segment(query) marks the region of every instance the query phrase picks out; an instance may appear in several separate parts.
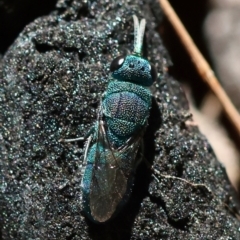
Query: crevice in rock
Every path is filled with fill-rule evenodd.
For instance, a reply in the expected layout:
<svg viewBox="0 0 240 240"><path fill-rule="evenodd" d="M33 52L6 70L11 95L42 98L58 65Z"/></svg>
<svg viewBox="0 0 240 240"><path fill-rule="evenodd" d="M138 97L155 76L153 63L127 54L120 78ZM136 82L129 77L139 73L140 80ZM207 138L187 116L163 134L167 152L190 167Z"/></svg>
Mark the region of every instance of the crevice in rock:
<svg viewBox="0 0 240 240"><path fill-rule="evenodd" d="M35 42L35 46L37 51L41 53L45 53L53 50L56 50L56 48L47 44L40 44Z"/></svg>

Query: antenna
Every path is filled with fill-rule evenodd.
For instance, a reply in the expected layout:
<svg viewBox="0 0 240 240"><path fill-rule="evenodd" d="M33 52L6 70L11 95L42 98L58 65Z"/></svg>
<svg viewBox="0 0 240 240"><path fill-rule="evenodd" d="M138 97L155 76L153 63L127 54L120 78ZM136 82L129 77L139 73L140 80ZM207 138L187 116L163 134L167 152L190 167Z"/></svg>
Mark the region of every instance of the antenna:
<svg viewBox="0 0 240 240"><path fill-rule="evenodd" d="M134 25L134 54L141 56L142 54L143 39L145 30L146 22L147 21L145 19L142 19L139 25L139 21L136 15L133 15Z"/></svg>

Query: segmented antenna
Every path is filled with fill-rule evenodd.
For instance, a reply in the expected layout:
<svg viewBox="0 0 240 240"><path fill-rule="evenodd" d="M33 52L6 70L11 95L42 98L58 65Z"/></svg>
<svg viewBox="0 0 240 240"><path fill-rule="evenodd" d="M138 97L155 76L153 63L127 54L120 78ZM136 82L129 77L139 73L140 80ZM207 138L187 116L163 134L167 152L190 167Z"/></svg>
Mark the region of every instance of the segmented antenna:
<svg viewBox="0 0 240 240"><path fill-rule="evenodd" d="M133 15L134 25L134 54L138 55L142 55L143 38L144 36L145 28L146 24L146 20L144 19L142 19L139 25L139 21L136 15Z"/></svg>

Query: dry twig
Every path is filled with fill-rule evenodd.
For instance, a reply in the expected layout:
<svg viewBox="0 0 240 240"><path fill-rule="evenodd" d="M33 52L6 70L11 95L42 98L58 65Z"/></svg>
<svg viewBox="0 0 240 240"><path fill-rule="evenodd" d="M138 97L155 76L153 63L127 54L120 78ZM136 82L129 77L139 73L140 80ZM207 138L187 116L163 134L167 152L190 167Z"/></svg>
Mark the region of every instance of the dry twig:
<svg viewBox="0 0 240 240"><path fill-rule="evenodd" d="M186 49L191 57L194 64L199 73L217 97L221 104L228 117L233 124L240 135L240 116L238 112L232 103L228 96L224 90L221 86L213 71L210 66L196 46L185 28L181 22L179 18L167 0L159 0L162 8L165 14L177 33Z"/></svg>

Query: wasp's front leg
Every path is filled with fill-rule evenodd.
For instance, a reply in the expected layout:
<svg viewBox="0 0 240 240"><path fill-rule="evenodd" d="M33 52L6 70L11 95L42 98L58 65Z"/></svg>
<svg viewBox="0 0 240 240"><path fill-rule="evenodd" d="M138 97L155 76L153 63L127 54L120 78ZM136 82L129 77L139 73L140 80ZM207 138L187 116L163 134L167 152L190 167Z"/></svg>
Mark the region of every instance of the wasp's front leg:
<svg viewBox="0 0 240 240"><path fill-rule="evenodd" d="M84 141L88 139L90 135L92 135L94 132L96 128L95 124L92 128L91 126L91 128L84 137L80 137L71 139L60 139L59 142L71 142L80 141Z"/></svg>

